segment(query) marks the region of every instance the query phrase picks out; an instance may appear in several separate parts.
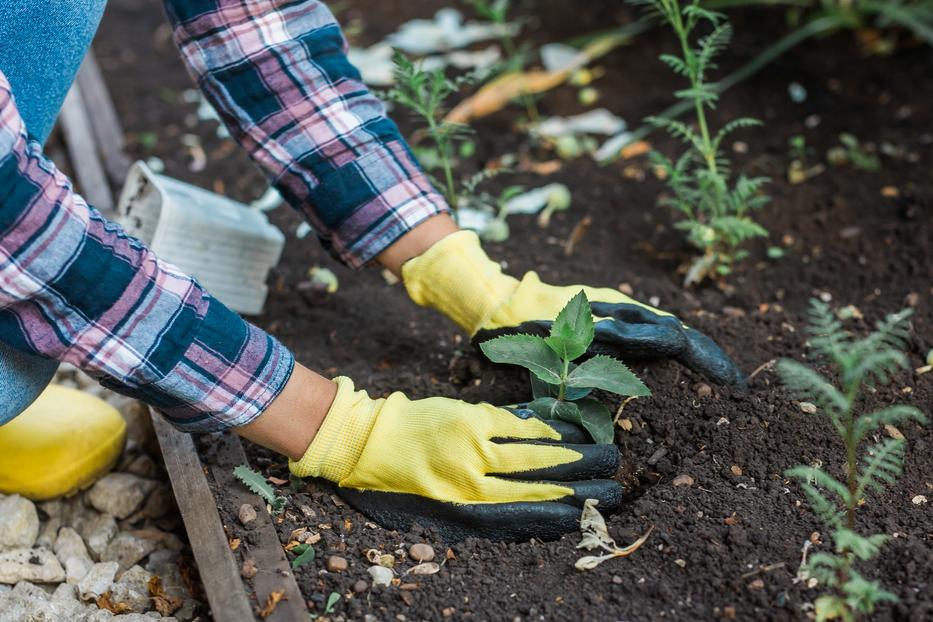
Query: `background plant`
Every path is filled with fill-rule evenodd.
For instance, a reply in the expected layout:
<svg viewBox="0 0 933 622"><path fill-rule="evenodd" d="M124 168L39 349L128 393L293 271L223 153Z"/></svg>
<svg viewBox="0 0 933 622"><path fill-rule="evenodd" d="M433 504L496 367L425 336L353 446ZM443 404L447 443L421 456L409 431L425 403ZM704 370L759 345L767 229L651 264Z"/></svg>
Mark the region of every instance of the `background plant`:
<svg viewBox="0 0 933 622"><path fill-rule="evenodd" d="M815 603L817 620L841 619L848 622L873 612L878 603L897 600L895 596L882 588L879 582L867 579L857 571L856 563L874 558L889 536L882 534L863 535L857 528L856 511L870 492L881 493L902 472L906 443L901 434L877 442L860 452L860 445L881 426L895 426L910 421L925 422L925 417L917 408L904 405L893 405L867 414L858 414L864 390L888 383L895 372L908 366L908 361L902 350L907 342L909 309L889 316L877 325L875 332L860 339L852 336L825 303L815 300L811 302L809 341L819 360L833 368L837 383L809 367L792 360L780 360L777 368L783 382L793 395L816 405L819 414L829 420L843 442L846 455L845 480L837 479L817 466L798 466L786 471L788 476L797 479L814 513L832 532L834 552L812 554L803 571L833 592L819 597Z"/></svg>
<svg viewBox="0 0 933 622"><path fill-rule="evenodd" d="M585 293L581 291L562 309L553 323L548 338L525 334L500 336L479 345L485 355L494 362L518 365L529 370L534 400L527 405L539 418L564 420L584 428L599 443L612 443L614 438L613 417L605 405L590 395L595 388L623 396L648 396L651 391L623 363L611 357L599 355L577 364L573 362L585 354L595 335L592 313Z"/></svg>
<svg viewBox="0 0 933 622"><path fill-rule="evenodd" d="M724 15L701 8L699 0L692 0L683 5L677 0L632 0L634 4L644 5L663 19L674 31L680 46L680 55L664 54L659 58L677 74L687 79L690 86L675 93L678 99L691 102L695 115L696 129L683 122L663 116L649 117L648 121L684 143L686 151L674 161L656 151L651 154L652 163L661 170L674 196L662 198L661 203L677 210L683 219L675 225L686 232L688 241L704 253L691 264L685 279L686 284L698 282L714 274L724 275L730 273L733 265L748 254L739 246L753 237L766 237L769 233L751 218L751 212L767 204L770 199L760 191L769 178L739 175L732 185L730 162L721 149L723 140L736 130L761 125L753 118L734 119L713 135L708 122L707 111L715 108L720 95L708 81L708 73L716 66L714 60L730 43L732 30ZM694 34L701 26L709 32L702 36Z"/></svg>
<svg viewBox="0 0 933 622"><path fill-rule="evenodd" d="M400 51L396 50L393 56L395 85L385 94L388 99L412 111L425 125L425 132L433 143L444 176L443 183L436 184L441 187L450 206L454 209L458 207L460 192L453 173L454 147L456 142L465 140L471 131L468 126L443 120L446 113L445 102L448 97L458 92L463 85L472 80L472 76L464 76L457 79L448 78L443 68L426 71L417 63Z"/></svg>
<svg viewBox="0 0 933 622"><path fill-rule="evenodd" d="M234 476L242 482L249 490L258 495L268 504L274 514L280 514L285 508L287 501L286 497L279 496L263 475L246 465L239 465L233 469Z"/></svg>

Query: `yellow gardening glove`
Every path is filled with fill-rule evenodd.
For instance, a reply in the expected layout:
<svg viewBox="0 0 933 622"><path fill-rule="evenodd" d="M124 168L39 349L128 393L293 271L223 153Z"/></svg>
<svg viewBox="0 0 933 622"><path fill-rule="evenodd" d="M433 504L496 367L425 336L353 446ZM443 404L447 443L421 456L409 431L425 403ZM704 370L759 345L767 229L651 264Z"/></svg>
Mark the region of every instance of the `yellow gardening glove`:
<svg viewBox="0 0 933 622"><path fill-rule="evenodd" d="M459 231L445 237L421 255L404 263L402 276L409 295L416 304L437 309L463 328L478 342L506 333L546 334L554 318L573 296L583 290L590 302L596 320L594 341L590 348L590 354L606 354L623 358L674 358L719 383L738 385L744 378L733 361L707 335L683 325L674 315L637 301L612 288L596 288L583 285L555 286L543 283L535 272L529 272L520 280L502 273L500 265L488 258L481 246L478 236L470 231Z"/></svg>
<svg viewBox="0 0 933 622"><path fill-rule="evenodd" d="M579 505L590 496L611 509L621 501L621 487L613 480L580 481L613 475L618 464L618 451L614 446L585 444L585 433L564 422L549 423L484 404L474 405L442 397L413 401L398 392L374 401L363 391L355 391L351 379L339 377L337 395L317 435L300 461L290 461L291 472L300 477L320 477L339 484L341 494L359 509L387 527L404 530L413 522L440 529L449 539L481 535L510 541L530 537L555 537L574 528L579 519Z"/></svg>

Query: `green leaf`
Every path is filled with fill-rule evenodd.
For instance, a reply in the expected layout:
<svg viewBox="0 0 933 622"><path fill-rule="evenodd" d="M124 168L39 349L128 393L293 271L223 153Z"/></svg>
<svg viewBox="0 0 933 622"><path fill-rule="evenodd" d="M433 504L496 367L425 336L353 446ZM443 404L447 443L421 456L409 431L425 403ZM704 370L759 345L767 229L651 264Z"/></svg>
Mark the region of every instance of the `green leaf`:
<svg viewBox="0 0 933 622"><path fill-rule="evenodd" d="M559 385L551 384L545 382L541 380L533 373L529 373L529 375L533 398L536 399L543 397L558 397L559 393ZM570 401L575 401L584 398L592 392L592 388L575 388L565 387L565 400ZM571 370L576 367L571 363Z"/></svg>
<svg viewBox="0 0 933 622"><path fill-rule="evenodd" d="M278 514L284 511L287 502L286 498L277 495L274 488L270 485L262 474L254 470L247 465L239 465L233 469L234 476L242 482L249 490L258 495L267 503L271 506L273 513Z"/></svg>
<svg viewBox="0 0 933 622"><path fill-rule="evenodd" d="M597 444L612 444L614 441L614 424L612 415L607 407L600 402L594 399L585 399L577 402L583 426Z"/></svg>
<svg viewBox="0 0 933 622"><path fill-rule="evenodd" d="M530 335L519 334L501 336L480 344L481 350L492 362L518 365L528 369L543 381L552 384L560 384L563 366L560 359L542 338Z"/></svg>
<svg viewBox="0 0 933 622"><path fill-rule="evenodd" d="M574 402L563 401L550 397L544 397L535 400L528 404L528 408L541 418L548 420L556 419L570 422L582 426L582 421L578 407Z"/></svg>
<svg viewBox="0 0 933 622"><path fill-rule="evenodd" d="M598 355L584 362L570 373L567 380L567 387L592 387L625 396L647 396L651 394L650 390L622 362L608 356Z"/></svg>
<svg viewBox="0 0 933 622"><path fill-rule="evenodd" d="M560 312L552 325L550 335L545 341L554 352L563 359L573 360L585 353L594 337L595 332L590 305L583 290L574 296Z"/></svg>
<svg viewBox="0 0 933 622"><path fill-rule="evenodd" d="M340 593L336 592L332 592L328 597L324 612L326 614L330 614L334 612L335 607L337 603L341 597Z"/></svg>
<svg viewBox="0 0 933 622"><path fill-rule="evenodd" d="M886 534L877 534L866 537L846 528L841 528L834 532L833 537L837 553L843 553L850 552L862 560L867 560L873 558L880 552L880 548L890 539Z"/></svg>
<svg viewBox="0 0 933 622"><path fill-rule="evenodd" d="M814 603L816 618L816 622L823 622L835 619L845 619L850 616L845 601L837 596L831 595L822 595L815 600Z"/></svg>
<svg viewBox="0 0 933 622"><path fill-rule="evenodd" d="M315 558L315 550L310 544L300 544L292 549L292 553L296 553L297 557L291 561L291 567L294 569L312 562Z"/></svg>

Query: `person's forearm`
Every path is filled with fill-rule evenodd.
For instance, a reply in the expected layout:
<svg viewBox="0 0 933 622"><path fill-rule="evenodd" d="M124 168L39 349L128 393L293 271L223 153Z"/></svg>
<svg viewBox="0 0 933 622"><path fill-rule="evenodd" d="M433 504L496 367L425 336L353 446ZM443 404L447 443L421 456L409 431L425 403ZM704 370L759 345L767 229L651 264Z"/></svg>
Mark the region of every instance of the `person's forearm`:
<svg viewBox="0 0 933 622"><path fill-rule="evenodd" d="M377 261L397 277L401 277L403 264L407 261L422 254L446 236L459 231L459 227L450 215L446 214L440 214L425 221L401 237L377 257Z"/></svg>

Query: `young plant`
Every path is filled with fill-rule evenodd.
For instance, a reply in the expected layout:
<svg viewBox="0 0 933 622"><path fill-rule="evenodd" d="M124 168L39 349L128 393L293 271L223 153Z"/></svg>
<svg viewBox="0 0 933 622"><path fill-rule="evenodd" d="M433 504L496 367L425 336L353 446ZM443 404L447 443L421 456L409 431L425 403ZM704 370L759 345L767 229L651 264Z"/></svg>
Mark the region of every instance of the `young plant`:
<svg viewBox="0 0 933 622"><path fill-rule="evenodd" d="M251 491L261 497L271 507L273 514L279 514L284 510L287 503L287 499L276 494L275 490L267 481L263 475L246 465L241 465L234 468L233 474L238 479Z"/></svg>
<svg viewBox="0 0 933 622"><path fill-rule="evenodd" d="M657 152L652 152L651 161L666 180L673 195L659 202L680 212L682 220L675 225L686 232L688 241L704 253L690 265L684 284L697 283L712 275L729 275L734 264L749 254L739 246L751 238L768 236L768 232L751 218L751 213L771 200L760 191L769 178L740 175L731 184L731 163L721 150L723 140L736 130L760 125L759 121L749 118L733 119L713 135L707 119L707 110L714 108L720 96L715 84L708 83L708 72L715 67L714 59L730 44L732 30L724 15L701 8L699 0L690 0L683 6L679 0L631 0L636 4L646 5L672 28L679 42L680 55L664 54L659 58L676 73L689 81L688 87L675 93L677 98L691 103L695 114L696 130L686 123L663 116L650 117L647 121L685 143L686 151L674 161ZM708 34L698 37L694 33L700 27L708 29Z"/></svg>
<svg viewBox="0 0 933 622"><path fill-rule="evenodd" d="M526 66L527 50L517 46L513 37L513 28L509 20L509 14L512 7L512 0L472 0L471 4L479 16L490 21L498 26L501 33L500 42L505 55L503 72L510 73L522 72ZM530 122L534 124L538 123L540 116L533 93L522 93L521 98L522 103L525 107Z"/></svg>
<svg viewBox="0 0 933 622"><path fill-rule="evenodd" d="M396 50L393 57L395 85L386 93L387 99L409 109L425 123L425 132L433 142L444 177L443 183L439 184L450 206L455 210L458 206L460 196L453 173L454 147L455 142L464 139L470 129L465 125L446 122L444 118L446 111L444 103L449 96L459 91L461 86L470 80L470 76L455 80L448 78L443 69L427 71L400 51Z"/></svg>
<svg viewBox="0 0 933 622"><path fill-rule="evenodd" d="M906 441L899 435L879 441L860 452L861 443L881 426L896 426L910 421L925 422L925 417L917 408L904 405L892 405L870 413L859 414L863 389L887 384L895 372L907 366L907 359L902 351L909 334L906 320L910 313L909 309L889 316L877 324L876 331L860 340L845 331L843 324L825 303L813 299L810 314L809 341L821 361L832 367L838 379L836 383L813 369L793 360L780 360L777 368L783 382L793 395L816 406L817 413L829 420L843 442L846 455L846 470L844 480L837 479L819 467L798 465L785 473L798 481L813 511L832 533L835 552L812 554L803 571L833 592L818 597L815 603L817 621L835 619L850 622L873 612L878 603L897 600L895 595L883 589L878 581L868 580L857 571L856 563L874 558L888 537L883 534L861 534L857 528L856 513L870 492L880 493L902 472Z"/></svg>
<svg viewBox="0 0 933 622"><path fill-rule="evenodd" d="M827 159L831 164L839 166L850 164L856 168L866 171L873 172L880 170L881 166L880 158L871 150L860 142L855 136L849 133L841 133L839 137L840 145L829 150L827 154Z"/></svg>
<svg viewBox="0 0 933 622"><path fill-rule="evenodd" d="M583 356L594 339L595 332L591 309L585 293L581 290L560 312L551 327L549 336L545 338L526 334L501 336L482 343L480 347L486 356L494 362L518 365L529 369L534 400L527 407L544 420L556 419L573 423L585 429L597 443L613 443L613 417L606 406L590 395L595 388L623 396L648 396L651 391L621 362L608 356L598 355L578 364L572 362Z"/></svg>

